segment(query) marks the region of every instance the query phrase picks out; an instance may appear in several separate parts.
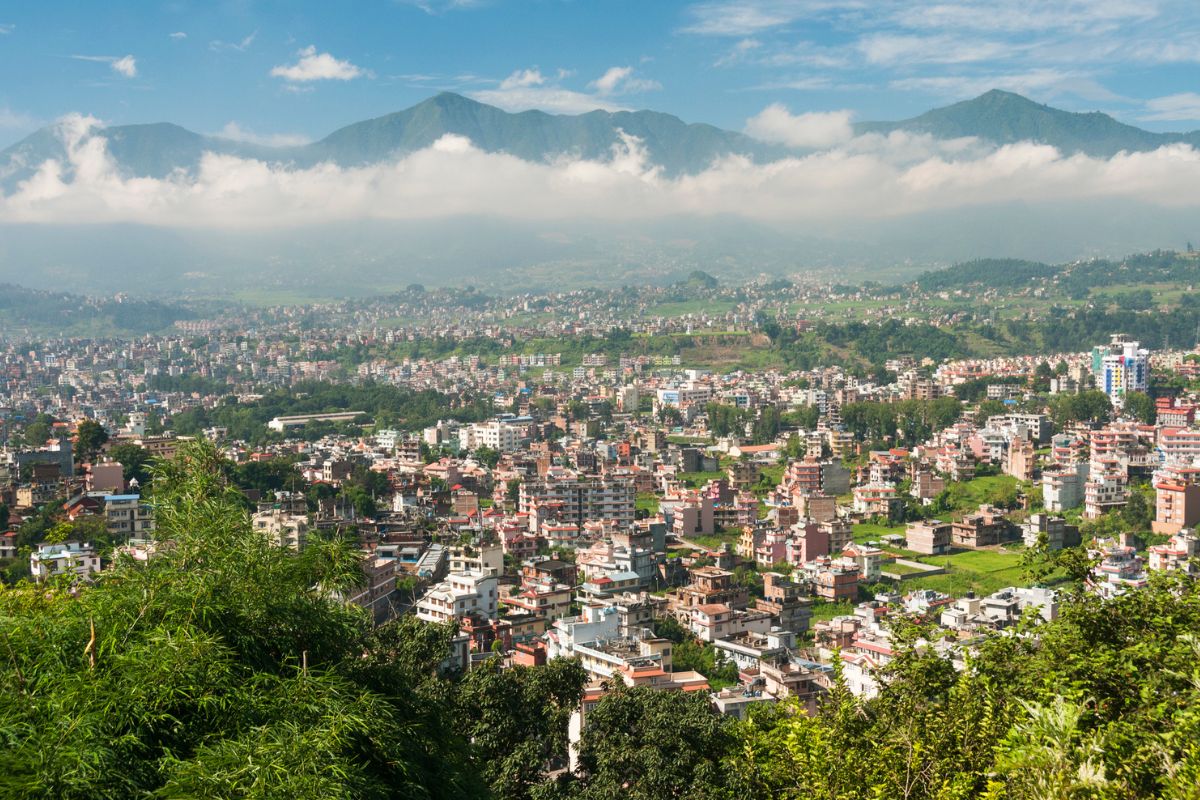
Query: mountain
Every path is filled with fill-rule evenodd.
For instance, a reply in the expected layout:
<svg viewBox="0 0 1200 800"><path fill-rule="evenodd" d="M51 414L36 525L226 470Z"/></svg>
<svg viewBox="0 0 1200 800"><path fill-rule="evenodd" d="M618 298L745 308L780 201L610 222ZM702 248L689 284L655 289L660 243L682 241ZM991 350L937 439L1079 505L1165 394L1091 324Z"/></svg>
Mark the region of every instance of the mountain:
<svg viewBox="0 0 1200 800"><path fill-rule="evenodd" d="M1122 123L1101 112L1075 113L1039 104L1020 95L999 90L992 90L976 98L929 111L917 117L897 122L863 122L855 126L856 133L888 133L899 130L929 134L940 139L976 137L999 144L1029 141L1051 145L1068 154L1083 153L1095 157L1108 158L1122 151L1150 151L1169 144L1181 142L1200 148L1200 131L1185 133L1155 133Z"/></svg>
<svg viewBox="0 0 1200 800"><path fill-rule="evenodd" d="M451 93L439 94L403 111L348 125L313 143L294 147L270 147L199 134L169 123L114 126L100 130L116 163L126 175L162 178L179 169L194 171L205 151L304 167L327 161L343 166L361 166L427 147L448 133L464 136L486 151L508 153L528 161L543 161L564 155L595 159L608 159L622 132L640 138L651 161L669 175L696 174L724 155L741 154L762 162L786 156L793 151L706 124L687 123L672 115L653 111L619 112L594 111L578 115L558 115L537 111L512 113ZM1066 152L1108 157L1120 151L1143 151L1180 141L1200 147L1200 133L1154 133L1121 123L1103 113L1073 113L1039 104L1014 93L997 90L899 122L866 122L856 125L857 133L888 133L897 129L925 133L941 138L976 137L1000 144L1029 140L1053 145ZM0 153L0 188L10 191L48 158L66 164L66 150L53 128L44 128Z"/></svg>
<svg viewBox="0 0 1200 800"><path fill-rule="evenodd" d="M533 110L514 114L452 93L442 93L406 110L346 126L304 149L301 158L315 161L330 160L343 165L373 163L393 155L425 148L447 133L468 137L477 147L492 152L505 152L526 160L539 161L565 154L591 159L608 159L621 131L641 139L652 162L671 174L695 173L708 167L715 158L735 153L762 160L782 156L785 151L740 134L704 124L689 124L672 115L653 111L619 112L594 111L578 115L555 115Z"/></svg>
<svg viewBox="0 0 1200 800"><path fill-rule="evenodd" d="M563 155L608 159L622 131L641 139L651 161L672 175L700 172L717 158L732 154L746 155L760 161L784 156L787 151L740 134L704 124L689 124L672 115L651 111L621 112L594 111L579 115L555 115L537 111L512 113L451 93L442 93L403 111L349 125L308 146L275 148L198 134L169 123L107 127L99 131L116 163L128 175L163 177L180 168L193 172L205 152L242 156L303 167L329 161L342 166L361 166L427 147L448 133L468 137L476 146L490 152L505 152L526 160L542 161ZM44 128L0 153L0 183L10 190L48 158L66 162L66 150L53 128Z"/></svg>

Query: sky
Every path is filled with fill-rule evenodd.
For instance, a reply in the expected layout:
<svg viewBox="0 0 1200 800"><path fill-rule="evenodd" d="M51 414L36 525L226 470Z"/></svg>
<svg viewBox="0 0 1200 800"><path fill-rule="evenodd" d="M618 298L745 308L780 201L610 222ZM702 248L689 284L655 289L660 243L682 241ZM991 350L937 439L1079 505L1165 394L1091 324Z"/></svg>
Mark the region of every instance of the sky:
<svg viewBox="0 0 1200 800"><path fill-rule="evenodd" d="M740 131L768 106L793 113L835 112L854 120L903 118L1000 87L1070 110L1103 110L1128 123L1154 130L1200 129L1200 4L1193 0L703 0L372 0L261 2L238 0L97 2L0 3L0 147L70 113L83 114L107 124L170 121L199 132L267 142L294 143L316 139L345 124L399 110L446 89L506 108L576 113L593 108L650 108Z"/></svg>

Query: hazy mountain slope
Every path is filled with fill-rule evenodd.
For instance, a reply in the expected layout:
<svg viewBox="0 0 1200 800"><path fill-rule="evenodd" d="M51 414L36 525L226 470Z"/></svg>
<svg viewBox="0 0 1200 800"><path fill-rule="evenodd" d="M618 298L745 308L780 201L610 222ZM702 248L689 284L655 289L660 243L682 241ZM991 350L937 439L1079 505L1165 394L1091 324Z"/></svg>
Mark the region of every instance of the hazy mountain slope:
<svg viewBox="0 0 1200 800"><path fill-rule="evenodd" d="M1110 157L1120 151L1147 151L1176 142L1185 142L1200 147L1200 130L1189 133L1155 133L1122 123L1101 112L1075 113L1040 104L1014 93L992 90L979 97L927 112L917 117L897 122L866 122L855 125L858 133L888 133L897 129L930 134L941 139L974 136L1000 144L1028 141L1050 144L1067 153L1084 153L1098 157Z"/></svg>
<svg viewBox="0 0 1200 800"><path fill-rule="evenodd" d="M578 115L555 115L537 111L512 113L451 93L442 93L403 111L348 125L309 145L280 149L198 134L171 123L115 126L100 130L116 163L126 175L163 177L178 169L193 171L205 151L305 166L328 160L347 167L368 164L427 147L448 133L464 136L486 151L508 153L528 161L542 161L563 155L597 159L609 158L623 131L641 140L651 162L670 175L694 174L708 168L714 160L734 153L765 161L788 155L789 150L706 124L689 124L669 114L652 111L618 112L594 111ZM897 122L864 122L855 126L858 133L906 130L932 134L940 139L973 136L1003 144L1027 140L1048 143L1068 153L1081 152L1104 158L1122 150L1145 151L1178 141L1200 146L1200 133L1154 133L1121 123L1102 113L1077 114L1041 105L1015 94L994 90L979 97ZM53 128L45 128L0 153L0 188L10 191L48 158L67 164L65 147Z"/></svg>

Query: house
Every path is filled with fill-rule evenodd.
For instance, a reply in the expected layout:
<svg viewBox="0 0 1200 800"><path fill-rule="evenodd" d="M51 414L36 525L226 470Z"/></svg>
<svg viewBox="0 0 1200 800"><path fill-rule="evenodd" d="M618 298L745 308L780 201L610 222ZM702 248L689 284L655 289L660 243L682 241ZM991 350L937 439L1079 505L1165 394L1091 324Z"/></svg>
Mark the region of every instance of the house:
<svg viewBox="0 0 1200 800"><path fill-rule="evenodd" d="M1033 514L1021 527L1023 544L1028 547L1035 547L1044 536L1047 549L1051 551L1061 550L1066 547L1077 546L1080 542L1080 532L1076 526L1067 525L1063 518L1045 514Z"/></svg>
<svg viewBox="0 0 1200 800"><path fill-rule="evenodd" d="M1200 553L1200 542L1195 533L1189 530L1184 530L1175 533L1167 543L1148 547L1148 569L1156 571L1164 571L1177 570L1190 574L1200 573L1200 564L1196 560Z"/></svg>
<svg viewBox="0 0 1200 800"><path fill-rule="evenodd" d="M952 527L950 523L945 523L935 520L911 522L906 529L906 542L908 550L927 555L938 555L947 553L951 550L952 532Z"/></svg>
<svg viewBox="0 0 1200 800"><path fill-rule="evenodd" d="M1200 522L1200 485L1179 479L1165 477L1155 483L1156 497L1156 517L1151 527L1154 533L1172 535L1177 534L1184 529L1193 527Z"/></svg>
<svg viewBox="0 0 1200 800"><path fill-rule="evenodd" d="M903 509L903 499L899 497L896 485L889 482L872 482L853 488L853 507L855 512L870 517L882 517L890 520L899 518Z"/></svg>
<svg viewBox="0 0 1200 800"><path fill-rule="evenodd" d="M304 547L309 527L307 515L291 514L279 509L272 509L268 511L258 512L252 516L252 525L255 531L267 536L274 545L298 551Z"/></svg>
<svg viewBox="0 0 1200 800"><path fill-rule="evenodd" d="M37 583L53 577L71 574L84 579L99 571L101 566L100 558L92 544L77 542L51 543L44 542L37 545L37 549L30 555L30 572Z"/></svg>
<svg viewBox="0 0 1200 800"><path fill-rule="evenodd" d="M1079 461L1074 463L1059 465L1044 470L1042 474L1043 502L1047 511L1059 513L1080 506L1084 501L1084 487L1089 475L1089 464L1085 461Z"/></svg>
<svg viewBox="0 0 1200 800"><path fill-rule="evenodd" d="M441 582L431 587L415 606L416 617L425 621L442 623L461 620L470 614L489 619L496 619L498 607L497 578L495 574L478 570L464 572L452 572Z"/></svg>
<svg viewBox="0 0 1200 800"><path fill-rule="evenodd" d="M115 535L143 538L155 528L154 512L151 506L142 502L139 494L126 494L122 495L109 495L105 497L105 515L109 532Z"/></svg>
<svg viewBox="0 0 1200 800"><path fill-rule="evenodd" d="M879 548L864 544L854 543L845 547L841 552L842 556L852 559L858 567L860 580L872 583L879 581L881 573L881 566L884 552Z"/></svg>
<svg viewBox="0 0 1200 800"><path fill-rule="evenodd" d="M1014 540L1018 529L996 508L984 505L975 513L964 516L962 520L951 525L952 545L971 549L992 546Z"/></svg>

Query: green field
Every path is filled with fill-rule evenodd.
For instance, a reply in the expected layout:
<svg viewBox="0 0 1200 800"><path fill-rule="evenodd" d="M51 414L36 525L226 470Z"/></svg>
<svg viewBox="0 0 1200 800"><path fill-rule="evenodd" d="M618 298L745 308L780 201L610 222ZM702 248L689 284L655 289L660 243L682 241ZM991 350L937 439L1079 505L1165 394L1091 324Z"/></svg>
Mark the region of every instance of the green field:
<svg viewBox="0 0 1200 800"><path fill-rule="evenodd" d="M642 492L637 494L635 501L635 509L640 510L644 510L651 516L658 514L660 509L660 499L656 493L652 492Z"/></svg>
<svg viewBox="0 0 1200 800"><path fill-rule="evenodd" d="M992 503L1009 498L1018 490L1017 478L1007 475L992 476L976 477L970 481L958 483L949 483L948 489L951 506L957 511L965 513L974 512L981 504Z"/></svg>
<svg viewBox="0 0 1200 800"><path fill-rule="evenodd" d="M740 538L741 530L730 530L720 533L705 535L688 537L687 541L712 550L718 549L722 545L726 543L736 545Z"/></svg>
<svg viewBox="0 0 1200 800"><path fill-rule="evenodd" d="M905 564L893 563L883 565L882 571L900 575L920 574L923 570Z"/></svg>
<svg viewBox="0 0 1200 800"><path fill-rule="evenodd" d="M871 541L881 541L883 536L890 535L897 535L904 536L906 528L905 524L898 524L890 527L885 525L874 523L855 523L853 527L853 540L858 543L865 543Z"/></svg>
<svg viewBox="0 0 1200 800"><path fill-rule="evenodd" d="M680 482L692 488L700 488L710 481L725 477L726 473L722 470L716 471L694 472L679 473L678 476Z"/></svg>
<svg viewBox="0 0 1200 800"><path fill-rule="evenodd" d="M981 595L990 594L1002 588L1028 584L1021 562L1022 556L1020 552L1004 552L991 550L961 552L946 556L923 556L918 559L923 563L949 568L946 574L914 579L905 583L906 588L928 588L960 597L971 591Z"/></svg>
<svg viewBox="0 0 1200 800"><path fill-rule="evenodd" d="M838 616L843 616L852 615L854 611L854 604L849 601L842 600L837 602L821 601L815 601L812 607L812 615L811 619L815 621L831 619Z"/></svg>
<svg viewBox="0 0 1200 800"><path fill-rule="evenodd" d="M732 310L735 306L734 302L716 300L697 299L684 301L662 303L649 307L646 312L647 316L676 317L692 314L724 314Z"/></svg>

